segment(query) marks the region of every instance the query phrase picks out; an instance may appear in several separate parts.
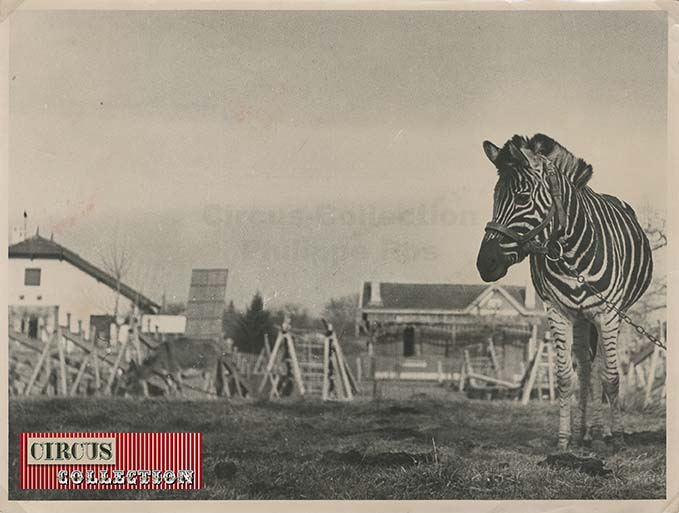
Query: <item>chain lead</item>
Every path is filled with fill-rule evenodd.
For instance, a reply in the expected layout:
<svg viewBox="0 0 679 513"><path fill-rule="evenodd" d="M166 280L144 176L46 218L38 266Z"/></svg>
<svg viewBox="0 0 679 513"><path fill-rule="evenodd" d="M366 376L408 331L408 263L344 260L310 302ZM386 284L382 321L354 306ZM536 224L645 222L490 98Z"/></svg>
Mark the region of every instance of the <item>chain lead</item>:
<svg viewBox="0 0 679 513"><path fill-rule="evenodd" d="M615 312L621 320L622 320L633 326L639 334L643 335L654 344L664 350L666 350L666 346L653 335L646 331L644 327L635 323L626 313L617 308L612 302L607 300L601 293L588 283L586 281L584 276L578 273L568 265L561 256L560 262L570 275L572 277L576 279L578 283L583 284L586 288Z"/></svg>

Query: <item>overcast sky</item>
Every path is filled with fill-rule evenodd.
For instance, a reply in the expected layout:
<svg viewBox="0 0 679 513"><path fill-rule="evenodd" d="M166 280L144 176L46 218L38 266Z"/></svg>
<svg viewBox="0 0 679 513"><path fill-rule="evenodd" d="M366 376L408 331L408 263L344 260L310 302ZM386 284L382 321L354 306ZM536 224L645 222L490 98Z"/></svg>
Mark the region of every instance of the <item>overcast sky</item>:
<svg viewBox="0 0 679 513"><path fill-rule="evenodd" d="M129 279L157 300L163 292L185 301L191 267L217 266L230 268L229 298L242 306L257 288L274 304L293 300L318 310L329 297L358 291L362 280L478 283L474 262L485 223L490 217L495 173L480 147L485 138L500 145L514 134L547 133L594 166L593 189L622 197L639 211L647 203L662 211L665 207L666 107L666 18L663 12L460 13L448 12L53 12L17 11L11 18L10 91L10 224L19 224L26 209L30 225L97 263L115 237L135 255L135 274ZM526 263L505 278L506 283L523 283L528 272Z"/></svg>

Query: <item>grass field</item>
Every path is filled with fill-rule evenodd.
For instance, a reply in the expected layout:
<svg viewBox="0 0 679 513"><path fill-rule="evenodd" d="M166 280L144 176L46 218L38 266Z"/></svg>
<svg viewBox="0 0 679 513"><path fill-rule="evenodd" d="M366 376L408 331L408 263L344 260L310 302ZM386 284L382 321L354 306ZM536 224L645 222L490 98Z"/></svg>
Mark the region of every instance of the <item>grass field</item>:
<svg viewBox="0 0 679 513"><path fill-rule="evenodd" d="M215 499L550 499L560 498L629 499L665 498L665 420L663 412L624 414L628 438L627 448L605 458L608 475L594 476L578 470L543 463L556 444L557 405L535 402L525 407L513 402L470 401L449 392L444 398L433 399L423 393L410 400L356 401L352 403L325 403L310 401L231 403L218 401L186 402L151 400L24 399L10 401L10 499L168 499L172 498ZM202 431L204 488L198 492L172 491L88 491L67 493L57 490L18 490L18 436L21 431Z"/></svg>

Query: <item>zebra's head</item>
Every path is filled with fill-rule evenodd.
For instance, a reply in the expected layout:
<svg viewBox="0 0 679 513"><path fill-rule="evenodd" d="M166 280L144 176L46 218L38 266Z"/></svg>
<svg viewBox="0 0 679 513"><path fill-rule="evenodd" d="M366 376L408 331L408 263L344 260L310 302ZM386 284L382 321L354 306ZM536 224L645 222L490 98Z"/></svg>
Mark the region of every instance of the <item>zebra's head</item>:
<svg viewBox="0 0 679 513"><path fill-rule="evenodd" d="M552 199L545 174L545 157L529 148L519 144L520 140L509 140L502 149L487 140L483 144L485 154L498 170L498 179L494 192L494 200L492 220L490 224L501 228L486 231L477 259L477 268L482 279L487 282L493 282L505 276L509 267L523 260L527 255L524 246L519 238L530 235L540 228L547 217L552 203Z"/></svg>

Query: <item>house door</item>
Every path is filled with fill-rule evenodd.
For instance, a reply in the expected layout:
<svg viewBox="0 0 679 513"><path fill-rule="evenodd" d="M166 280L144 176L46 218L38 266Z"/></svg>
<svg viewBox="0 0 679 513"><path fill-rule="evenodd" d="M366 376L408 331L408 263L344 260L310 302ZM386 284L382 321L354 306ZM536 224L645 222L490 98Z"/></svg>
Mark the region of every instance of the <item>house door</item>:
<svg viewBox="0 0 679 513"><path fill-rule="evenodd" d="M403 334L403 356L406 357L415 356L415 331L413 327L409 326L404 329Z"/></svg>
<svg viewBox="0 0 679 513"><path fill-rule="evenodd" d="M32 314L29 318L28 327L28 336L33 339L37 339L38 337L38 331L39 327L38 322L39 320L37 316L33 315Z"/></svg>

